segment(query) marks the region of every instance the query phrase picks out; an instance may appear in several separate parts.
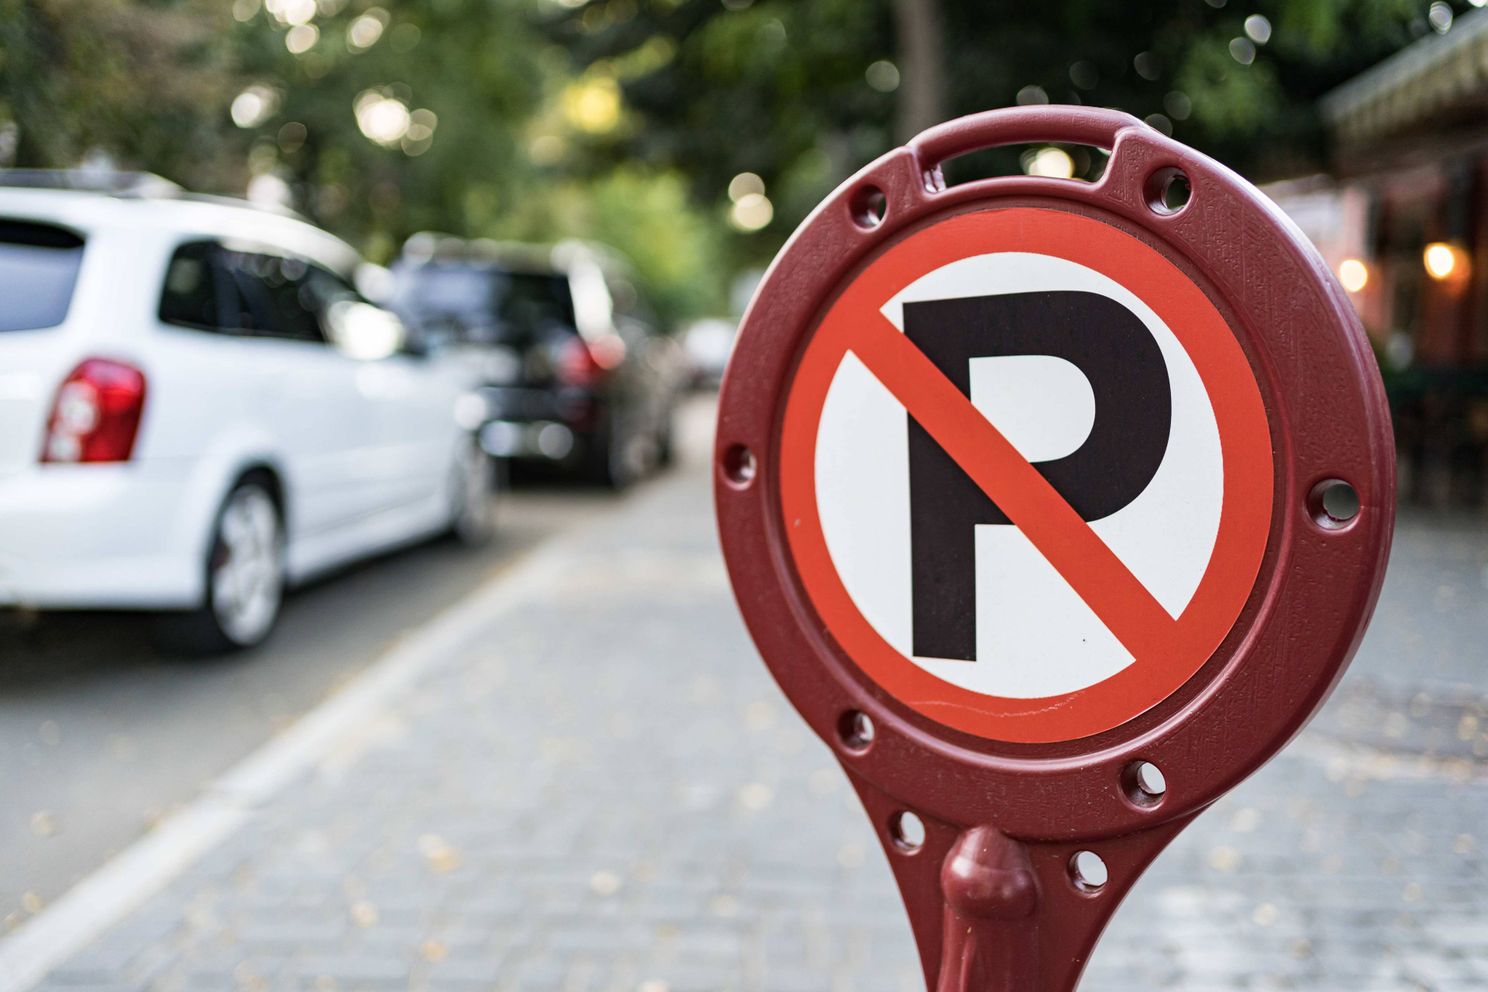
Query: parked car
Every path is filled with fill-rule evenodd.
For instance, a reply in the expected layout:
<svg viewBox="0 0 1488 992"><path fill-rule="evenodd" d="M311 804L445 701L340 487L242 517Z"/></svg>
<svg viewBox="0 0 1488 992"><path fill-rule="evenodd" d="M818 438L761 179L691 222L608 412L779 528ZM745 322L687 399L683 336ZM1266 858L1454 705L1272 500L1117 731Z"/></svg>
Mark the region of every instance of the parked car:
<svg viewBox="0 0 1488 992"><path fill-rule="evenodd" d="M430 348L461 355L485 383L488 419L480 434L485 451L500 458L555 463L617 489L671 459L674 409L685 383L684 361L677 343L661 332L621 262L600 248L570 242L550 249L468 241L428 233L411 239L394 265L393 307Z"/></svg>
<svg viewBox="0 0 1488 992"><path fill-rule="evenodd" d="M171 193L132 195L128 181L116 180L112 192L48 188L0 188L0 605L53 609L116 608L157 611L161 639L188 652L214 652L255 645L273 629L285 587L355 559L449 529L476 541L491 527L488 460L477 450L478 404L457 369L405 350L398 318L361 298L349 280L359 257L345 243L297 218L240 203ZM0 184L67 185L68 176L0 175Z"/></svg>

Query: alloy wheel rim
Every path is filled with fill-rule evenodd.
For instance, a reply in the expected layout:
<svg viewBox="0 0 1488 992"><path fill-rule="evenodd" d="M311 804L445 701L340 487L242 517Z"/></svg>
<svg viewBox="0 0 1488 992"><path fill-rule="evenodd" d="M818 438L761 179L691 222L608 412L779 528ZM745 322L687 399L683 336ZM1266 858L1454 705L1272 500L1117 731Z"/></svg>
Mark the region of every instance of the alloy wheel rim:
<svg viewBox="0 0 1488 992"><path fill-rule="evenodd" d="M246 488L235 493L223 511L212 573L212 607L219 625L225 634L239 644L252 644L264 637L276 617L282 592L281 553L278 514L270 497L260 489Z"/></svg>

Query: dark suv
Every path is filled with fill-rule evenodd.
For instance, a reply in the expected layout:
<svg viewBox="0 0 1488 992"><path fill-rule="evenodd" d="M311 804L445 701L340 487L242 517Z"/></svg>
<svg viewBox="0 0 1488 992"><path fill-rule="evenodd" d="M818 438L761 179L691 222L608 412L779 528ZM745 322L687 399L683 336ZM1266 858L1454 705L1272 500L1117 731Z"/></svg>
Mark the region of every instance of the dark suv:
<svg viewBox="0 0 1488 992"><path fill-rule="evenodd" d="M684 384L684 364L678 344L658 330L622 263L600 248L571 242L549 249L468 241L439 235L415 235L393 266L393 306L425 348L459 352L482 383L490 417L481 433L483 447L495 457L556 463L610 486L620 487L671 458L673 411Z"/></svg>

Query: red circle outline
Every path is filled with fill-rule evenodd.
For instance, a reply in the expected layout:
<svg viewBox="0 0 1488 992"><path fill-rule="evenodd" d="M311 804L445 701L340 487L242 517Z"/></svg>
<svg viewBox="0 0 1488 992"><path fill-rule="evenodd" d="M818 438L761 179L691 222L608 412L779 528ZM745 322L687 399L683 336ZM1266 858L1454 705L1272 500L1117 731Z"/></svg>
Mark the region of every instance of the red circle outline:
<svg viewBox="0 0 1488 992"><path fill-rule="evenodd" d="M1236 336L1207 295L1162 253L1120 229L1081 215L1045 208L1007 206L959 214L916 231L878 255L838 297L810 335L790 383L779 437L779 488L785 535L808 600L846 654L869 678L910 709L936 722L986 739L1020 743L1052 743L1076 740L1120 726L1162 702L1201 669L1232 629L1250 595L1266 550L1272 516L1273 456L1269 424L1259 387ZM815 450L817 430L827 390L861 320L882 319L881 305L922 276L967 256L1017 251L1063 258L1107 276L1142 299L1174 333L1197 370L1211 401L1219 431L1225 482L1220 524L1208 565L1197 590L1171 630L1170 648L1157 657L1138 657L1122 671L1090 687L1057 696L1029 699L989 696L958 687L926 672L889 645L861 614L839 578L825 542L815 500Z"/></svg>

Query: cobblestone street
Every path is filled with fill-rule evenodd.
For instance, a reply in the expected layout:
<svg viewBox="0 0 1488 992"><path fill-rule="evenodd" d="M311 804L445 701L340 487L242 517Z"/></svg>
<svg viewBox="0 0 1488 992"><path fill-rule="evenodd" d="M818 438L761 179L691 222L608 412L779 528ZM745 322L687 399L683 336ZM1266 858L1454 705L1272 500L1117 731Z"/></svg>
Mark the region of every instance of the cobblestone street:
<svg viewBox="0 0 1488 992"><path fill-rule="evenodd" d="M394 989L659 992L869 992L922 989L915 952L883 855L830 753L810 735L768 677L739 621L716 548L701 436L677 471L539 551L497 583L504 590L477 629L283 789L248 795L244 822L163 888L50 972L39 986L50 992ZM1278 759L1199 819L1138 885L1097 952L1082 987L1099 991L1304 989L1322 992L1450 992L1488 987L1488 759L1483 670L1488 539L1481 521L1452 528L1404 517L1385 600L1359 660L1321 718Z"/></svg>

